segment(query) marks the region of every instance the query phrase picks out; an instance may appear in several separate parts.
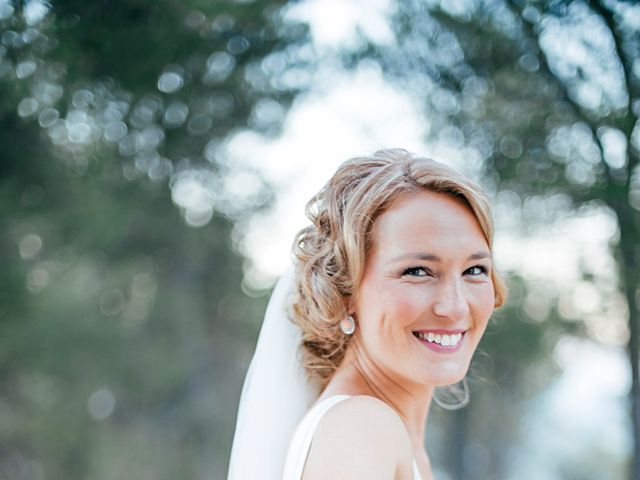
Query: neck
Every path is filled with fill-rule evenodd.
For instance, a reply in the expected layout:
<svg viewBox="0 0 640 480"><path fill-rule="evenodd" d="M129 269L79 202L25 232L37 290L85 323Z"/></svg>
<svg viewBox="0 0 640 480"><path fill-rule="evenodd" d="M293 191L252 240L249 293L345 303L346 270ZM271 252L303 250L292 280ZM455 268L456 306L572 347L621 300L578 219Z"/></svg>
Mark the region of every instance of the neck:
<svg viewBox="0 0 640 480"><path fill-rule="evenodd" d="M393 408L399 415L403 421L411 439L415 455L424 454L424 447L425 431L433 387L415 383L410 383L405 379L396 378L391 372L386 372L372 361L356 342L352 342L346 353L343 361L332 377L324 391L322 397L343 393L351 395L366 395L373 396L382 400Z"/></svg>

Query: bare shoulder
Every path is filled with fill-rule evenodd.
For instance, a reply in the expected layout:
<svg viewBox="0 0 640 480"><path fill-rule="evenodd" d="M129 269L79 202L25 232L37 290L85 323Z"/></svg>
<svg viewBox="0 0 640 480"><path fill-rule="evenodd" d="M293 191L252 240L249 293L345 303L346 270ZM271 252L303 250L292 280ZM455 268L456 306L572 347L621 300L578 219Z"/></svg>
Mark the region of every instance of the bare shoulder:
<svg viewBox="0 0 640 480"><path fill-rule="evenodd" d="M343 401L332 407L321 419L315 432L303 474L303 480L313 480L331 478L364 478L374 480L390 480L398 478L398 469L403 470L407 462L411 462L411 445L405 426L398 414L386 403L376 398L368 396L354 396Z"/></svg>

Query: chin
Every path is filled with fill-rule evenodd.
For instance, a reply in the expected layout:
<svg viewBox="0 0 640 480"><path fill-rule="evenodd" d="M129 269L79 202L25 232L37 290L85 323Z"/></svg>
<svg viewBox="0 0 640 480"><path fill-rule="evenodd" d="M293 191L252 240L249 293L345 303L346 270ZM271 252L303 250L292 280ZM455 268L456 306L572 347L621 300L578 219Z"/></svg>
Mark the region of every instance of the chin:
<svg viewBox="0 0 640 480"><path fill-rule="evenodd" d="M467 368L456 371L448 372L442 372L438 375L432 375L429 380L424 383L436 387L451 385L455 384L463 380L466 375L469 369Z"/></svg>

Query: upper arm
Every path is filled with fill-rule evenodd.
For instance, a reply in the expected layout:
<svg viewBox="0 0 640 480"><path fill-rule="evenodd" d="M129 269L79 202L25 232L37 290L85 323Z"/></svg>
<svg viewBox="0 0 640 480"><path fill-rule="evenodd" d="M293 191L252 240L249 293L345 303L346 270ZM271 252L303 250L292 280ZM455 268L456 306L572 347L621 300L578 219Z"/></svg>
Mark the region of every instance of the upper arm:
<svg viewBox="0 0 640 480"><path fill-rule="evenodd" d="M376 398L365 396L354 396L332 407L322 418L313 437L302 478L306 480L346 479L351 480L393 480L400 466L412 458L410 441L405 427L401 419L391 407Z"/></svg>

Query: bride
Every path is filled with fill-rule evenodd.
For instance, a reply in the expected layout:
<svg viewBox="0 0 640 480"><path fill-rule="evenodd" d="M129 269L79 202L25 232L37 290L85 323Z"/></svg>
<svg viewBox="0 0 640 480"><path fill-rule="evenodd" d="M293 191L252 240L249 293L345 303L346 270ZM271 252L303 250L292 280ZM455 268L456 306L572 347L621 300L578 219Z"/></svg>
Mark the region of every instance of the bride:
<svg viewBox="0 0 640 480"><path fill-rule="evenodd" d="M279 281L270 300L254 356L243 386L229 469L229 480L317 480L334 478L380 480L432 480L432 468L424 447L425 429L431 401L450 407L438 398L437 387L460 383L464 386L460 405L468 400L465 377L472 357L494 309L505 302L506 289L492 262L493 225L489 205L480 187L446 166L398 149L379 151L369 157L351 159L341 165L323 189L309 201L306 212L312 224L299 232L294 243L294 266Z"/></svg>

